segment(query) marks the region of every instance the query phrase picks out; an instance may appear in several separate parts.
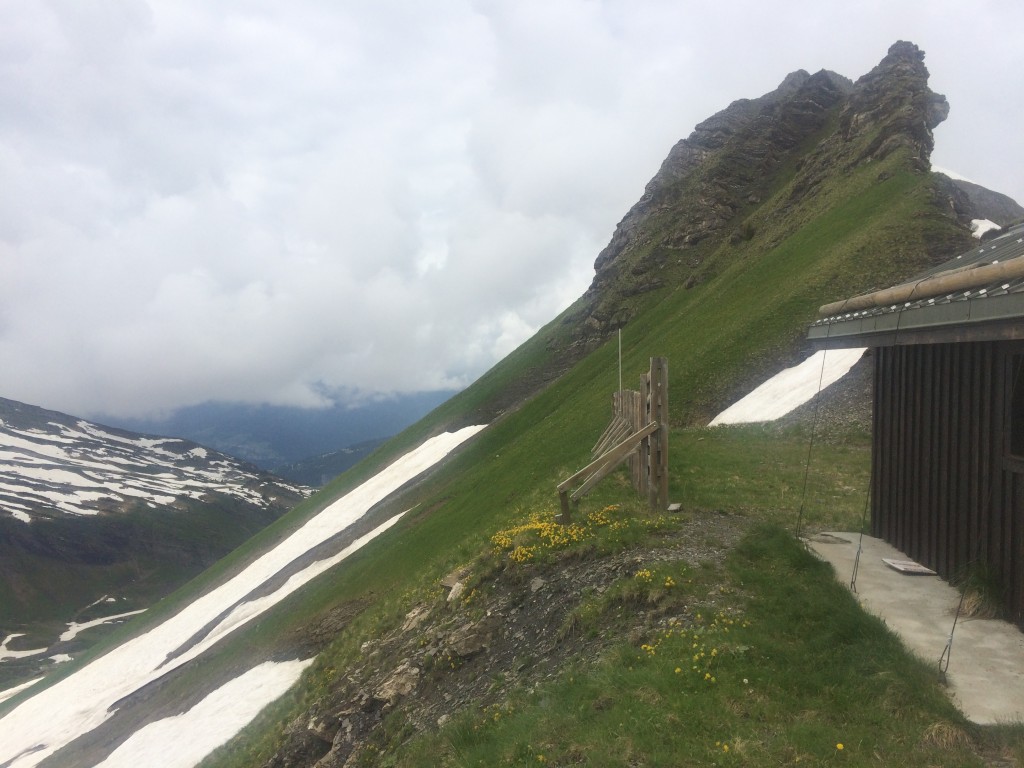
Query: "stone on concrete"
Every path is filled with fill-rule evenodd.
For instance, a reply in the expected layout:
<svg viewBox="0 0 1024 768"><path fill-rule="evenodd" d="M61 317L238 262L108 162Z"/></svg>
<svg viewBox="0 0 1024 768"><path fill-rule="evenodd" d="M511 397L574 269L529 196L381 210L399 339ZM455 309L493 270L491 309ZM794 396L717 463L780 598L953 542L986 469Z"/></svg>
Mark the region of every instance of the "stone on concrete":
<svg viewBox="0 0 1024 768"><path fill-rule="evenodd" d="M960 592L938 576L901 573L885 564L882 559L910 560L908 556L880 539L864 536L856 580L855 596L865 610L881 618L900 638L906 647L939 671L939 661L947 645L960 599ZM951 699L970 721L983 725L1024 721L1024 634L1015 625L999 620L961 617L956 624L946 678ZM832 565L839 580L849 587L861 534L856 533L824 533L810 537L805 541L814 553Z"/></svg>

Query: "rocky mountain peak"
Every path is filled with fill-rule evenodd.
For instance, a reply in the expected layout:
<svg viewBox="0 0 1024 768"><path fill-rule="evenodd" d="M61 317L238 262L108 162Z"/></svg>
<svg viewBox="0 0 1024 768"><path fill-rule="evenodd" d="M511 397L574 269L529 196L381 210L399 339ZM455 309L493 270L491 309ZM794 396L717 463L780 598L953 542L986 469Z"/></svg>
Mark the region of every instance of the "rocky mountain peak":
<svg viewBox="0 0 1024 768"><path fill-rule="evenodd" d="M590 348L631 318L631 297L677 283L689 288L701 283L713 268L709 264L716 249L753 238L758 218L777 222L846 173L868 162L880 161L898 150L905 152L911 171L928 172L933 144L932 129L949 114L946 98L929 90L923 52L911 42L896 42L878 65L855 82L834 72L798 70L787 75L776 89L755 99L740 99L701 123L672 149L640 199L618 224L609 244L596 258L594 280L584 299L583 317L570 318L577 347Z"/></svg>
<svg viewBox="0 0 1024 768"><path fill-rule="evenodd" d="M810 78L810 74L805 69L799 69L786 76L774 93L779 95L791 93L797 90Z"/></svg>
<svg viewBox="0 0 1024 768"><path fill-rule="evenodd" d="M912 43L900 40L893 45L879 64L856 82L849 103L840 114L840 130L844 139L850 142L877 132L857 159L880 159L898 147L910 147L922 170L928 169L930 155L934 145L932 130L948 116L949 106L945 96L933 92L928 86L929 73L924 64L925 53Z"/></svg>

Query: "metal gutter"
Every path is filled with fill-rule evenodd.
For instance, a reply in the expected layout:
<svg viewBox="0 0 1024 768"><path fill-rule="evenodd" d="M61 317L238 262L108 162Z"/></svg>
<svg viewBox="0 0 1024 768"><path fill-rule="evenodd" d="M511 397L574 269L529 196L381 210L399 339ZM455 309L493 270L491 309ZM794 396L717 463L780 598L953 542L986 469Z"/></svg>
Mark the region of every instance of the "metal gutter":
<svg viewBox="0 0 1024 768"><path fill-rule="evenodd" d="M896 343L896 337L904 337L905 341L921 340L922 334L932 336L932 341L963 339L979 340L983 338L1024 338L1024 292L1004 292L991 295L980 290L953 300L907 303L869 311L848 313L816 321L808 330L808 339L813 342L827 342L829 347L864 346L888 346ZM944 328L947 333L936 333Z"/></svg>
<svg viewBox="0 0 1024 768"><path fill-rule="evenodd" d="M815 346L843 347L862 346L886 346L897 343L925 343L949 340L1024 338L1024 225L1018 225L910 281L895 286L824 305L819 310L824 316L809 327L808 338Z"/></svg>

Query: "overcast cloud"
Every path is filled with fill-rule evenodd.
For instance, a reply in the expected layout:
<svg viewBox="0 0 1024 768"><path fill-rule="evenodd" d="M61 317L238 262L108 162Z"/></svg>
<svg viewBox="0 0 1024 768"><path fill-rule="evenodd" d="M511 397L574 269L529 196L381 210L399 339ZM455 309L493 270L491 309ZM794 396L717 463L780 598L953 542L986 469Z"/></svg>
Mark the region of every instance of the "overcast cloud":
<svg viewBox="0 0 1024 768"><path fill-rule="evenodd" d="M0 0L0 396L82 415L144 415L210 400L314 406L338 398L465 386L579 296L591 281L593 260L674 143L731 101L768 92L794 69L831 69L855 79L868 71L899 38L923 47L933 88L950 98L951 116L936 132L935 163L1024 202L1024 103L1017 96L1024 73L1024 51L1006 33L1024 28L1024 3L1003 2L727 2L536 0L422 3L416 0L247 2L195 0Z"/></svg>

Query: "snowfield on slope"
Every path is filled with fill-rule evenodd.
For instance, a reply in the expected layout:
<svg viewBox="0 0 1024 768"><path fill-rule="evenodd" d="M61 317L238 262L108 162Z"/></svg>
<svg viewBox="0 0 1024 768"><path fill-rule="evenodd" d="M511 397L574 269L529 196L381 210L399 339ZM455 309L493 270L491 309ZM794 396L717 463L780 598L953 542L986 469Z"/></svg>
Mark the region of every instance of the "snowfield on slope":
<svg viewBox="0 0 1024 768"><path fill-rule="evenodd" d="M820 350L796 366L785 369L759 386L742 399L720 413L710 422L708 426L765 422L779 419L810 400L815 394L844 377L862 356L865 348Z"/></svg>
<svg viewBox="0 0 1024 768"><path fill-rule="evenodd" d="M268 662L259 665L214 691L187 712L157 721L143 727L123 743L96 768L136 768L140 766L159 766L163 768L191 768L248 723L267 705L285 693L313 660L304 661Z"/></svg>
<svg viewBox="0 0 1024 768"><path fill-rule="evenodd" d="M314 548L357 522L377 503L431 467L484 427L473 426L435 436L321 511L301 527L225 583L215 587L145 634L132 639L21 703L0 719L0 764L8 768L31 768L109 719L119 701L199 655L204 650L270 608L307 581L349 555L397 522L400 515L388 520L331 557L312 564L290 578L270 595L256 598L262 585ZM153 737L171 752L172 745L191 738L189 717L184 718L152 728L147 737L140 732L130 748L145 753L154 748L144 744ZM268 678L289 680L283 691L301 674L301 662L276 670L265 670L267 677L250 670L251 693L278 689L266 682ZM245 724L225 717L220 726L209 725L203 739L223 743ZM232 695L244 699L249 693L232 689ZM194 707L202 714L205 701Z"/></svg>
<svg viewBox="0 0 1024 768"><path fill-rule="evenodd" d="M0 419L0 510L22 522L31 524L34 514L96 515L102 510L138 499L153 507L173 504L180 499L202 499L212 492L232 496L264 508L269 502L262 480L252 467L225 455L210 459L208 450L177 438L153 438L118 434L81 419L74 427L52 421L45 426L21 429ZM301 495L305 492L300 487L274 479L279 485Z"/></svg>

